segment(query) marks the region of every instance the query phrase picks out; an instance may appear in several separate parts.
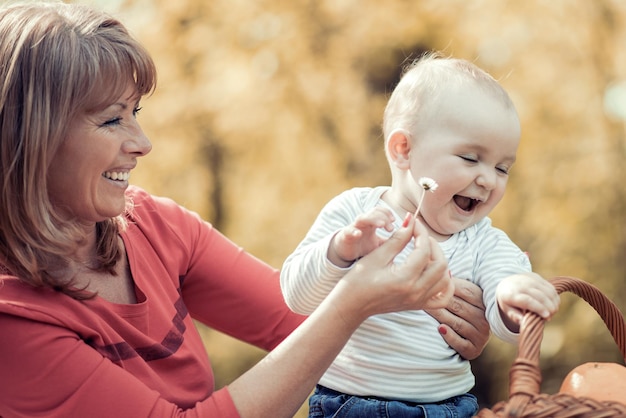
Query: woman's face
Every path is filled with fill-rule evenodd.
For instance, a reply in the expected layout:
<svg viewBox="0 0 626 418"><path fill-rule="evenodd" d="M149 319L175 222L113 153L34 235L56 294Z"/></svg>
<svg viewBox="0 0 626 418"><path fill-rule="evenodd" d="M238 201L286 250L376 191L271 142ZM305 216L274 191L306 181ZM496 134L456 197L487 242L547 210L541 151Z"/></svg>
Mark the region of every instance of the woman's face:
<svg viewBox="0 0 626 418"><path fill-rule="evenodd" d="M136 120L139 101L131 85L119 99L104 109L92 113L80 115L70 124L67 137L54 156L48 171L48 183L49 197L56 208L69 217L87 223L97 222L119 215L125 208L125 191L129 184L128 180L131 170L135 168L138 158L150 152L151 144Z"/></svg>

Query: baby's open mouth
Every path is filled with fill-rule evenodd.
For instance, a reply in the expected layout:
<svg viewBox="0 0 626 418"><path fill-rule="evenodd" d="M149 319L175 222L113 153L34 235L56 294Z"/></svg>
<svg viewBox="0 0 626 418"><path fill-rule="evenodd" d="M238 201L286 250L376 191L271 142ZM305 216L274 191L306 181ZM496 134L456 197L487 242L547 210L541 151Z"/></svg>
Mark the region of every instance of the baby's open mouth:
<svg viewBox="0 0 626 418"><path fill-rule="evenodd" d="M457 206L464 211L469 212L475 208L480 202L480 200L458 195L454 195L453 199Z"/></svg>

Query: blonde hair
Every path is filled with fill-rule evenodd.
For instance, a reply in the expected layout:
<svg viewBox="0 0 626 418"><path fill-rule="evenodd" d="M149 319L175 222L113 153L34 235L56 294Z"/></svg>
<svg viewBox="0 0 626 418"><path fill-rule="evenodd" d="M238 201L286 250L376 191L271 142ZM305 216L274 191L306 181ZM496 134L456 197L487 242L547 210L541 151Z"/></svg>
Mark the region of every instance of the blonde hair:
<svg viewBox="0 0 626 418"><path fill-rule="evenodd" d="M130 82L134 83L138 95L143 96L152 92L156 84L156 71L151 57L119 21L103 13L84 6L59 2L10 3L0 9L0 264L23 281L35 286L54 288L78 298L85 297L85 293L73 288L71 279L59 277L59 273L68 263L82 236L73 224L60 216L50 202L47 185L48 168L54 154L65 139L70 122L78 115L102 109L121 96ZM98 270L113 272L116 263L121 257L117 236L124 223L124 215L97 223L98 247Z"/></svg>
<svg viewBox="0 0 626 418"><path fill-rule="evenodd" d="M461 59L445 57L440 52L430 52L423 55L406 67L385 108L383 122L383 133L386 141L394 131L402 131L411 134L416 133L422 121L426 120L431 111L436 111L436 107L444 87L473 84L499 100L508 108L515 110L513 103L508 94L498 82L489 74L471 62Z"/></svg>

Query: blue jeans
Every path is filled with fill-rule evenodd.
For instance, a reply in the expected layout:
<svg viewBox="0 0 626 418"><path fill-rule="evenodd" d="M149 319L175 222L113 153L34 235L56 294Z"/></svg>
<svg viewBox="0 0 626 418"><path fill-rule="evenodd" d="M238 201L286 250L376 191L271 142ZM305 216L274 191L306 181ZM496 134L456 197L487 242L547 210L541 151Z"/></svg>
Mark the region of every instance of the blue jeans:
<svg viewBox="0 0 626 418"><path fill-rule="evenodd" d="M378 398L362 397L344 394L319 385L309 399L309 418L466 418L472 418L478 411L478 403L476 397L470 394L464 394L440 402L423 404L410 402L389 400Z"/></svg>

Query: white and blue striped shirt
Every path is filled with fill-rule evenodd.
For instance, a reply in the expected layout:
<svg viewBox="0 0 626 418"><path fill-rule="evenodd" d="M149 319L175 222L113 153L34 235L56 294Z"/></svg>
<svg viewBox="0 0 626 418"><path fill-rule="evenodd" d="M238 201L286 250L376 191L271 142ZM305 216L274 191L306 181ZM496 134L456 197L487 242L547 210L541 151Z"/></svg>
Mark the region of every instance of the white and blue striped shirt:
<svg viewBox="0 0 626 418"><path fill-rule="evenodd" d="M423 311L405 311L373 316L367 319L354 334L320 381L322 385L344 393L362 396L374 396L423 403L435 402L468 392L474 385L474 378L468 361L447 345L437 330L438 322ZM381 186L374 188L355 188L344 192L333 199L324 207L304 239L286 260L281 271L281 285L287 304L298 313L309 314L316 308L349 269L339 268L326 259L330 240L337 231L354 221L356 217L379 205L389 206L379 198L390 188ZM482 288L487 317L494 335L512 344L517 342L517 334L511 333L502 322L495 298L496 286L505 276L531 270L529 259L508 237L504 232L492 226L489 218L485 218L476 224L452 236L440 245L447 259L453 276L470 280ZM402 263L413 248L412 241L395 259ZM400 227L403 218L396 214L396 229ZM387 237L391 234L381 228L379 235Z"/></svg>

